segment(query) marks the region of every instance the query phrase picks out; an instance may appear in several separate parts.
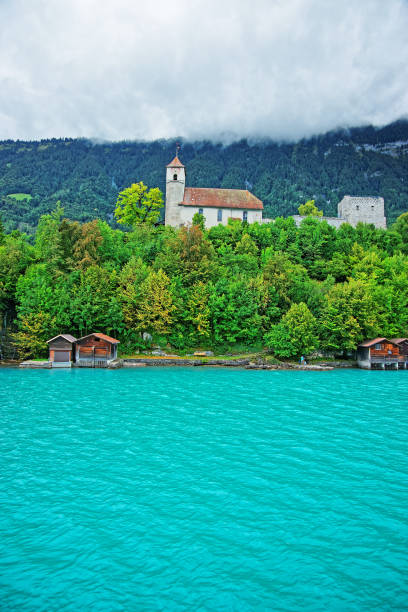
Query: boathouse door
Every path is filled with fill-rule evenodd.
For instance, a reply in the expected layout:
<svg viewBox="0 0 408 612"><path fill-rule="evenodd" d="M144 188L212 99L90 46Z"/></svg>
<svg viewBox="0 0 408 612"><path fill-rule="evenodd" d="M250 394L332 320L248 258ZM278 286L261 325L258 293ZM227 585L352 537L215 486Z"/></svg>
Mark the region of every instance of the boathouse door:
<svg viewBox="0 0 408 612"><path fill-rule="evenodd" d="M71 362L70 361L70 351L58 350L54 349L54 362L63 363Z"/></svg>
<svg viewBox="0 0 408 612"><path fill-rule="evenodd" d="M108 355L108 349L101 347L102 348L88 347L80 347L79 352L78 366L83 367L107 367Z"/></svg>

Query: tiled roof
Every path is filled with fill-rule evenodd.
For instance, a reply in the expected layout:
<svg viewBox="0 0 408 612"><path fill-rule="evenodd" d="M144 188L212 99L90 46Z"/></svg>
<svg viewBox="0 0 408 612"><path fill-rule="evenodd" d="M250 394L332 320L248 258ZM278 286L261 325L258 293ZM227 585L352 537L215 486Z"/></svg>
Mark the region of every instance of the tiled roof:
<svg viewBox="0 0 408 612"><path fill-rule="evenodd" d="M246 209L263 210L263 203L255 196L246 190L209 188L186 188L184 194L184 199L181 205L187 206L225 208L236 209Z"/></svg>
<svg viewBox="0 0 408 612"><path fill-rule="evenodd" d="M108 342L112 344L116 344L120 343L120 341L106 335L102 333L91 333L79 339L78 342L92 336L95 336Z"/></svg>
<svg viewBox="0 0 408 612"><path fill-rule="evenodd" d="M76 338L69 334L60 334L56 336L47 341L47 343L48 343L58 338L63 338L72 343L76 342Z"/></svg>
<svg viewBox="0 0 408 612"><path fill-rule="evenodd" d="M359 346L366 347L370 347L375 344L380 343L386 340L388 340L387 339L383 337L378 337L380 338L374 338L376 339L366 341L360 344Z"/></svg>
<svg viewBox="0 0 408 612"><path fill-rule="evenodd" d="M176 155L175 158L165 167L183 167L184 169L184 166Z"/></svg>
<svg viewBox="0 0 408 612"><path fill-rule="evenodd" d="M390 339L393 343L397 344L401 344L400 343L408 340L408 338L392 338Z"/></svg>

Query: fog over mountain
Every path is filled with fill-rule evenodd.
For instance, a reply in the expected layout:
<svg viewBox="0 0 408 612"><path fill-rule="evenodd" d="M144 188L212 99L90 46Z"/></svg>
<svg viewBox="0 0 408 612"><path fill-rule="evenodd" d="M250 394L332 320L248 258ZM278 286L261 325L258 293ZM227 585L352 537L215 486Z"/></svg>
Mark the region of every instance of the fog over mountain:
<svg viewBox="0 0 408 612"><path fill-rule="evenodd" d="M208 138L230 141L237 137L296 139L342 126L388 123L408 114L408 4L406 0L343 0L339 2L331 0L180 0L176 3L160 0L145 2L126 0L68 0L59 3L42 0L3 0L0 5L0 19L2 24L0 76L0 138L27 139L80 136L107 139L147 139L181 136L191 139Z"/></svg>

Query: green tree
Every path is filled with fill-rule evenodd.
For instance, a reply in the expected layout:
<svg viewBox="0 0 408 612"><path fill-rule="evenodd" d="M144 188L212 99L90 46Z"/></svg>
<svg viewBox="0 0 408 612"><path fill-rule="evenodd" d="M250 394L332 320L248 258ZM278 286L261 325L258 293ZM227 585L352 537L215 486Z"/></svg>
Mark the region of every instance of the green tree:
<svg viewBox="0 0 408 612"><path fill-rule="evenodd" d="M102 239L101 243L97 246L98 256L94 256L96 261L99 259L102 265L118 271L125 265L132 255L132 246L129 242L129 233L117 229L113 229L104 221L98 220L98 233Z"/></svg>
<svg viewBox="0 0 408 612"><path fill-rule="evenodd" d="M258 255L258 248L254 241L248 233L244 233L241 239L236 243L235 251L239 254Z"/></svg>
<svg viewBox="0 0 408 612"><path fill-rule="evenodd" d="M17 347L20 358L25 359L32 357L45 357L47 353L47 346L46 342L51 336L50 330L54 330L55 323L48 313L40 312L36 312L19 318L19 331L14 334L14 341Z"/></svg>
<svg viewBox="0 0 408 612"><path fill-rule="evenodd" d="M381 325L379 321L378 305L375 301L370 284L362 280L351 279L349 282L335 285L327 294L327 305L323 310L319 325L319 330L322 346L328 350L338 352L356 349L357 344L368 338L381 334Z"/></svg>
<svg viewBox="0 0 408 612"><path fill-rule="evenodd" d="M8 312L14 316L14 311L16 300L15 292L18 281L32 262L34 258L34 248L29 244L25 235L12 235L6 235L4 243L0 248L0 312L4 314Z"/></svg>
<svg viewBox="0 0 408 612"><path fill-rule="evenodd" d="M79 222L75 221L71 221L65 218L61 222L59 226L60 239L59 242L62 252L62 258L61 265L65 271L70 271L74 268L75 264L73 255L76 242L81 234L81 226Z"/></svg>
<svg viewBox="0 0 408 612"><path fill-rule="evenodd" d="M305 203L300 205L298 208L299 214L302 216L312 216L319 217L323 216L323 211L318 209L315 205L315 200L310 200Z"/></svg>
<svg viewBox="0 0 408 612"><path fill-rule="evenodd" d="M119 193L116 204L115 213L114 213L118 223L134 226L144 223L149 224L154 224L159 220L161 208L163 207L163 197L160 189L156 188L149 189L143 182L133 184Z"/></svg>
<svg viewBox="0 0 408 612"><path fill-rule="evenodd" d="M314 269L313 265L316 260L320 259L324 259L328 260L332 257L334 249L336 232L334 228L325 221L319 220L308 215L301 223L297 233L297 243L304 265L308 267L309 274L313 273Z"/></svg>
<svg viewBox="0 0 408 612"><path fill-rule="evenodd" d="M250 346L259 341L261 337L263 319L259 308L262 296L258 286L245 277L234 277L230 279L222 278L211 288L209 300L210 315L213 331L213 341L219 345L224 344L233 345L238 343Z"/></svg>
<svg viewBox="0 0 408 612"><path fill-rule="evenodd" d="M39 261L44 262L49 270L51 274L58 273L64 267L63 262L64 254L62 240L62 236L59 230L61 221L64 211L59 201L55 209L52 213L41 216L38 226L35 239L35 243L36 253Z"/></svg>
<svg viewBox="0 0 408 612"><path fill-rule="evenodd" d="M204 233L205 227L205 219L204 215L197 212L193 215L192 221L192 225L197 225Z"/></svg>
<svg viewBox="0 0 408 612"><path fill-rule="evenodd" d="M208 303L209 297L209 286L200 280L199 282L191 287L188 293L187 306L187 319L192 323L193 329L191 336L199 341L205 338L208 338L210 334L210 312Z"/></svg>
<svg viewBox="0 0 408 612"><path fill-rule="evenodd" d="M118 300L122 307L123 317L126 324L129 329L136 330L139 325L139 321L138 317L139 307L142 297L142 285L146 278L149 272L148 268L141 258L132 257L128 263L123 267L119 275Z"/></svg>
<svg viewBox="0 0 408 612"><path fill-rule="evenodd" d="M271 330L266 335L266 341L267 345L277 357L286 358L290 358L299 357L303 354L308 354L316 348L318 343L317 330L317 321L304 302L297 304L293 304L277 325L272 326Z"/></svg>
<svg viewBox="0 0 408 612"><path fill-rule="evenodd" d="M301 265L292 263L292 262L285 253L277 252L267 249L264 254L264 261L266 262L263 269L263 275L266 282L274 287L279 296L279 306L285 310L289 307L292 301L301 301L304 296L308 281L308 277L306 269Z"/></svg>
<svg viewBox="0 0 408 612"><path fill-rule="evenodd" d="M70 311L72 319L75 324L75 330L82 336L93 331L102 331L112 335L119 335L124 327L121 305L117 297L117 286L118 280L116 270L110 271L97 265L93 265L74 273L76 279L71 291Z"/></svg>
<svg viewBox="0 0 408 612"><path fill-rule="evenodd" d="M28 318L30 315L42 313L48 316L53 322L54 328L48 329L49 337L58 333L64 333L71 327L72 323L70 312L71 304L71 290L73 277L60 274L55 278L50 275L48 267L43 263L30 266L23 275L19 277L16 288L17 310L19 317Z"/></svg>
<svg viewBox="0 0 408 612"><path fill-rule="evenodd" d="M99 250L103 240L99 227L99 220L95 220L91 222L85 223L81 226L80 231L74 246L73 253L73 259L77 268L83 270L91 266L99 265L101 257Z"/></svg>
<svg viewBox="0 0 408 612"><path fill-rule="evenodd" d="M5 235L4 226L0 217L0 247L3 243L4 244L5 239Z"/></svg>
<svg viewBox="0 0 408 612"><path fill-rule="evenodd" d="M170 288L170 280L163 270L159 269L157 272L152 269L141 285L141 297L138 310L136 315L137 321L137 329L142 332L146 332L160 336L170 334L175 307L173 303L173 299Z"/></svg>
<svg viewBox="0 0 408 612"><path fill-rule="evenodd" d="M170 235L161 253L159 253L154 265L156 270L162 269L171 276L181 276L184 286L190 286L200 281L207 282L210 278L214 268L213 264L214 252L212 244L205 237L200 227L195 224L190 227L183 226L177 233Z"/></svg>
<svg viewBox="0 0 408 612"><path fill-rule="evenodd" d="M408 212L405 212L398 217L395 223L392 227L392 229L399 233L402 239L403 245L403 249L405 253L408 253Z"/></svg>

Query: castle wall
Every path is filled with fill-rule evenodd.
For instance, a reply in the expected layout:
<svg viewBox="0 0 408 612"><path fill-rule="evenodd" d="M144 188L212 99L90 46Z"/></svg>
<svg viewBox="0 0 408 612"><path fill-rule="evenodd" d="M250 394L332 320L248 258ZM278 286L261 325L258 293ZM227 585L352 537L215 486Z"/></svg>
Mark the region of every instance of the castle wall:
<svg viewBox="0 0 408 612"><path fill-rule="evenodd" d="M328 217L322 216L324 217L313 217L319 221L324 220L330 225L338 229L342 224L346 222L346 218L334 217ZM308 216L295 215L291 215L295 221L296 225L300 226L301 222Z"/></svg>
<svg viewBox="0 0 408 612"><path fill-rule="evenodd" d="M386 219L384 211L384 199L381 197L359 197L346 195L338 205L338 210L339 216L345 219L348 223L354 227L360 222L372 224L377 228L382 228L386 229Z"/></svg>

